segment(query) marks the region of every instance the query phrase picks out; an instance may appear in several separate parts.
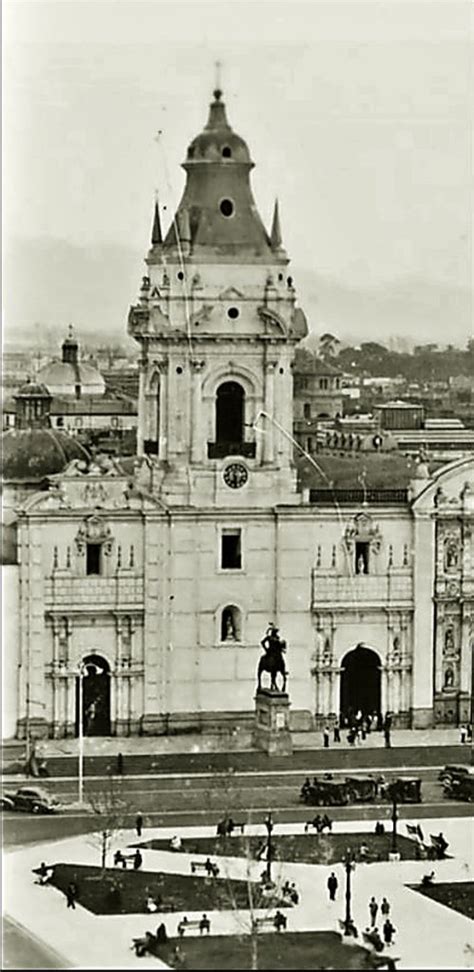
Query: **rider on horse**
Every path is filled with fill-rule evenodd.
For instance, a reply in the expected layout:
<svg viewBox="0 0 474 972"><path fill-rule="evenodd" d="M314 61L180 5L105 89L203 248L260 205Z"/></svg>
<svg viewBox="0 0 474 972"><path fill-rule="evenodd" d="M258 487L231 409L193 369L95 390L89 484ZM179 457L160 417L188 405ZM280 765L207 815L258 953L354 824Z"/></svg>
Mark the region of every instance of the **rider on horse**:
<svg viewBox="0 0 474 972"><path fill-rule="evenodd" d="M287 672L283 655L286 650L286 642L279 635L279 629L271 622L261 643L265 653L260 659L258 667L258 690L261 690L261 676L264 671L269 672L271 677L270 689L278 692L276 681L276 674L281 673L283 680L283 686L281 691L285 693L286 687Z"/></svg>

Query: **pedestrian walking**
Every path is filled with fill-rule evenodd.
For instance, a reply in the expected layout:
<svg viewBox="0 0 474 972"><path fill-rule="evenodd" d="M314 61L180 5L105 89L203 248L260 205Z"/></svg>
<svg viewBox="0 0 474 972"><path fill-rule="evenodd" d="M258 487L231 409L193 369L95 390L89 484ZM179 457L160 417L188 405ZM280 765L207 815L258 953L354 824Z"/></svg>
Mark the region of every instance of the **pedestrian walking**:
<svg viewBox="0 0 474 972"><path fill-rule="evenodd" d="M122 775L123 773L123 756L121 752L118 752L117 759L117 775Z"/></svg>
<svg viewBox="0 0 474 972"><path fill-rule="evenodd" d="M467 739L468 741L472 741L472 724L469 723L467 726Z"/></svg>
<svg viewBox="0 0 474 972"><path fill-rule="evenodd" d="M142 835L143 821L143 817L141 813L142 812L138 812L136 816L135 825L137 836L140 838Z"/></svg>
<svg viewBox="0 0 474 972"><path fill-rule="evenodd" d="M139 849L137 847L133 861L133 866L135 870L139 870L141 868L143 861L142 856Z"/></svg>
<svg viewBox="0 0 474 972"><path fill-rule="evenodd" d="M390 911L390 904L385 896L384 898L383 896L382 901L380 906L381 914L384 918L388 918Z"/></svg>
<svg viewBox="0 0 474 972"><path fill-rule="evenodd" d="M335 722L333 729L333 738L335 743L339 743L341 742L340 731L340 725L338 721Z"/></svg>
<svg viewBox="0 0 474 972"><path fill-rule="evenodd" d="M384 940L385 944L389 946L393 943L393 936L396 930L388 917L387 917L383 925L383 932Z"/></svg>
<svg viewBox="0 0 474 972"><path fill-rule="evenodd" d="M378 905L376 900L373 895L369 902L369 910L371 921L371 927L375 927L378 910Z"/></svg>
<svg viewBox="0 0 474 972"><path fill-rule="evenodd" d="M467 737L467 730L465 726L460 726L460 731L459 729L460 735L460 740L461 744L465 744Z"/></svg>
<svg viewBox="0 0 474 972"><path fill-rule="evenodd" d="M338 885L338 881L336 875L332 871L327 881L327 885L329 894L329 901L336 901L336 896Z"/></svg>
<svg viewBox="0 0 474 972"><path fill-rule="evenodd" d="M384 729L384 738L385 748L391 748L391 735L390 728L386 726Z"/></svg>
<svg viewBox="0 0 474 972"><path fill-rule="evenodd" d="M75 911L75 902L77 898L77 888L73 881L66 887L66 892L67 908L71 908Z"/></svg>
<svg viewBox="0 0 474 972"><path fill-rule="evenodd" d="M323 732L323 742L324 748L329 748L329 743L330 735L329 728L326 726Z"/></svg>

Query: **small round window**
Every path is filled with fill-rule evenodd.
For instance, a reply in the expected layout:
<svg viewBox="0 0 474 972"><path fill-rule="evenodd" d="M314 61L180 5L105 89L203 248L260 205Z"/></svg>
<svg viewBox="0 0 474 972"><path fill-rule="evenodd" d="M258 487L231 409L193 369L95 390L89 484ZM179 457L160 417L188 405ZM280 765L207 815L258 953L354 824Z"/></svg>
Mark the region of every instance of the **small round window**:
<svg viewBox="0 0 474 972"><path fill-rule="evenodd" d="M227 315L230 319L234 320L238 318L240 313L239 309L238 308L233 306L234 307L230 307L227 311Z"/></svg>
<svg viewBox="0 0 474 972"><path fill-rule="evenodd" d="M228 218L232 216L234 212L234 206L233 202L229 199L223 199L220 204L220 211L223 216Z"/></svg>
<svg viewBox="0 0 474 972"><path fill-rule="evenodd" d="M184 279L184 273L181 271L180 270L177 274L177 279L181 281L185 280Z"/></svg>
<svg viewBox="0 0 474 972"><path fill-rule="evenodd" d="M222 149L222 157L225 158L231 158L232 156L232 151L230 147L225 145Z"/></svg>

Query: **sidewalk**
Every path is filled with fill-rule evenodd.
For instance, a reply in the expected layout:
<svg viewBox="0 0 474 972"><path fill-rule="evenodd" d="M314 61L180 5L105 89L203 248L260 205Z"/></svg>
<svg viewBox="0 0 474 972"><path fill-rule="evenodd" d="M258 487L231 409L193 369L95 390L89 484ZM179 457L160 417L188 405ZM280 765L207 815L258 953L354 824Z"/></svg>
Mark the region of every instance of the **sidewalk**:
<svg viewBox="0 0 474 972"><path fill-rule="evenodd" d="M211 735L197 734L149 737L84 737L84 755L89 756L116 756L120 752L124 755L147 755L249 752L253 751L251 731L238 729L227 734ZM460 744L458 728L443 729L395 730L391 733L391 748L438 746L456 746ZM48 759L55 756L78 755L78 739L49 739L37 742L37 755ZM347 742L346 734L342 731L340 744L330 743L329 751L353 750L358 752L370 749L384 749L384 737L382 732L371 732L362 744L352 746ZM322 732L300 732L291 734L295 751L308 751L323 750ZM469 760L471 745L467 742L463 747L466 753L465 761Z"/></svg>

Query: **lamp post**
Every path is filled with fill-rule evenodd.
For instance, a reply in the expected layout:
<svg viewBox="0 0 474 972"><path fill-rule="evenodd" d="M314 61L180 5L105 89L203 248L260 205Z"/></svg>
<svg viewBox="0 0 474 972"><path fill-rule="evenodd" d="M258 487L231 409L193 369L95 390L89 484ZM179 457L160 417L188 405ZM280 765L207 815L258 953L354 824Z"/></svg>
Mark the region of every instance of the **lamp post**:
<svg viewBox="0 0 474 972"><path fill-rule="evenodd" d="M394 786L392 793L392 814L391 818L392 820L392 853L397 853L397 822L398 818L397 811L397 794Z"/></svg>
<svg viewBox="0 0 474 972"><path fill-rule="evenodd" d="M353 922L351 912L352 891L351 884L351 874L355 867L355 863L350 848L348 848L343 862L346 877L345 902L344 935L348 936L353 934Z"/></svg>
<svg viewBox="0 0 474 972"><path fill-rule="evenodd" d="M83 805L84 762L84 724L83 701L83 680L92 670L95 675L101 675L104 670L92 662L88 663L81 661L78 666L77 670L72 673L79 677L79 692L78 735L79 744L78 757L78 799L79 807Z"/></svg>
<svg viewBox="0 0 474 972"><path fill-rule="evenodd" d="M272 841L272 834L274 827L271 810L269 811L265 821L265 826L267 830L267 865L266 869L267 879L270 883L271 879L271 873L273 852Z"/></svg>

